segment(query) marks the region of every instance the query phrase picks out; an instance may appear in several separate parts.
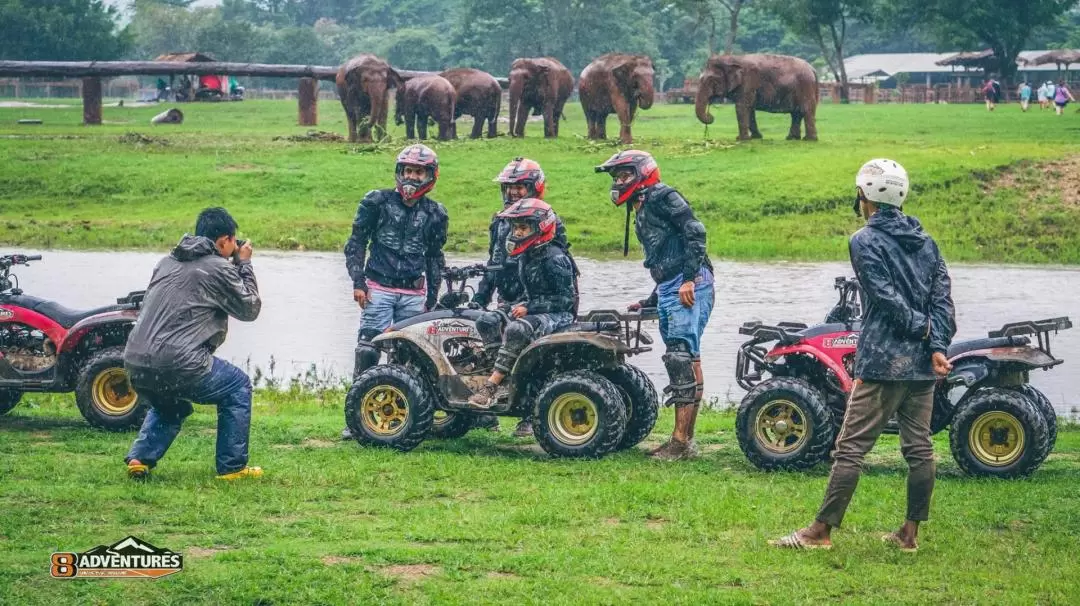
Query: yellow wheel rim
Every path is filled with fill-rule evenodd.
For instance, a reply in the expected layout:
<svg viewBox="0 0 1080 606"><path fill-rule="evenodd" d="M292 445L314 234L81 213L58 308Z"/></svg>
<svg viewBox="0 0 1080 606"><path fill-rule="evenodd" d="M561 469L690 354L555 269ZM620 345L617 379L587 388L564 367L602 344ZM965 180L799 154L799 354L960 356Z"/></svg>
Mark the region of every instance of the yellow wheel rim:
<svg viewBox="0 0 1080 606"><path fill-rule="evenodd" d="M1018 419L1012 415L1002 411L992 411L980 415L973 423L968 435L970 449L976 458L985 465L996 467L1008 466L1022 456L1025 446L1025 431Z"/></svg>
<svg viewBox="0 0 1080 606"><path fill-rule="evenodd" d="M548 427L555 438L560 442L570 445L580 445L589 441L596 434L598 427L598 410L595 404L586 396L579 393L572 392L558 396L549 408L547 416Z"/></svg>
<svg viewBox="0 0 1080 606"><path fill-rule="evenodd" d="M409 403L403 392L395 387L387 385L380 385L371 389L363 396L361 408L362 413L361 420L365 428L377 435L384 436L393 436L404 430L409 417Z"/></svg>
<svg viewBox="0 0 1080 606"><path fill-rule="evenodd" d="M808 424L806 414L799 406L788 400L775 400L766 404L759 409L754 421L755 433L755 440L767 450L774 453L783 454L794 452L804 444L807 438Z"/></svg>
<svg viewBox="0 0 1080 606"><path fill-rule="evenodd" d="M441 426L446 424L453 420L454 415L445 411L440 410L436 410L433 416L433 426Z"/></svg>
<svg viewBox="0 0 1080 606"><path fill-rule="evenodd" d="M92 386L93 402L98 409L106 414L113 416L121 416L127 414L136 406L138 398L137 394L131 386L127 375L123 368L110 368L99 373L95 378Z"/></svg>

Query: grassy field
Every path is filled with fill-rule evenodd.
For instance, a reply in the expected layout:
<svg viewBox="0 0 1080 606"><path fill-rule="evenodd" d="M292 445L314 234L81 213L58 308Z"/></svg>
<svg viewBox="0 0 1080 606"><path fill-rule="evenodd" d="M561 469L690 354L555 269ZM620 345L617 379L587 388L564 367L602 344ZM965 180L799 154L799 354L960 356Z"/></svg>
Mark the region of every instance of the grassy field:
<svg viewBox="0 0 1080 606"><path fill-rule="evenodd" d="M900 554L878 542L903 513L904 467L895 437L886 437L873 455L833 552L780 553L764 542L811 520L823 494L827 467L804 473L761 473L749 466L736 445L731 414L705 413L698 432L706 456L690 464L654 464L636 450L598 461L554 461L538 453L533 442L502 435L476 431L454 442L429 441L408 455L335 441L340 425L340 395L293 398L259 391L252 431L252 461L268 470L262 480L226 485L213 479L214 416L204 409L189 419L177 443L146 485L127 481L121 460L134 436L88 430L67 397L30 396L0 422L0 602L14 604L432 604L436 603L635 604L725 603L1044 604L1073 602L1080 587L1076 477L1080 471L1080 430L1063 430L1055 453L1031 479L987 482L962 476L949 455L946 436L938 435L939 481L919 554ZM130 534L185 555L185 571L158 581L53 580L49 575L49 553L110 544ZM671 415L666 409L653 440L670 431Z"/></svg>
<svg viewBox="0 0 1080 606"><path fill-rule="evenodd" d="M710 253L729 259L844 259L847 235L859 224L850 211L853 174L865 159L881 156L893 157L908 167L915 185L909 211L923 219L952 261L1080 262L1080 207L1075 192L1080 165L1075 161L1049 166L1039 163L1071 157L1080 131L1080 117L1005 106L990 114L980 105L824 106L819 111L820 143L786 142L787 116L760 114L765 141L736 144L732 106L714 107L717 122L707 130L694 118L692 106L658 106L641 114L634 130L639 146L657 155L666 181L685 193L708 227ZM148 119L162 108L105 107L103 127L83 127L78 105L67 108L0 108L0 244L42 247L164 249L190 228L196 212L207 205L224 204L239 218L242 232L261 247L336 250L344 244L357 201L370 189L390 186L394 153L403 145L403 128L393 128L391 143L362 146L331 142L291 142L274 138L305 133L296 123L296 104L289 101L248 101L241 103L184 105L184 125L151 127ZM526 138L434 143L443 166L435 196L451 213L450 250L475 251L486 246L486 223L500 201L492 178L512 156L523 154L541 161L549 177L549 199L566 222L576 250L593 256L619 253L623 216L607 202L608 178L591 170L618 148L613 142L587 142L580 106L571 103L560 140L544 141L540 124L530 123ZM337 102L322 102L320 129L343 134L343 114ZM41 118L44 125L16 125L19 118Z"/></svg>

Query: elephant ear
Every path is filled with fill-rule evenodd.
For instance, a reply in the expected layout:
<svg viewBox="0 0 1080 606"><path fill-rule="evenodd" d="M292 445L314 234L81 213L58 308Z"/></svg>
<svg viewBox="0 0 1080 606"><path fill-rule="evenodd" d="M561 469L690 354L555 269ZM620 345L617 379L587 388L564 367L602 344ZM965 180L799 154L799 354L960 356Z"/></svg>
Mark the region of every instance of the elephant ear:
<svg viewBox="0 0 1080 606"><path fill-rule="evenodd" d="M744 66L736 62L729 62L722 66L722 70L726 78L728 91L733 91L738 89L743 84Z"/></svg>
<svg viewBox="0 0 1080 606"><path fill-rule="evenodd" d="M621 85L628 85L632 82L633 74L638 62L631 60L627 60L612 69L612 74L616 81Z"/></svg>

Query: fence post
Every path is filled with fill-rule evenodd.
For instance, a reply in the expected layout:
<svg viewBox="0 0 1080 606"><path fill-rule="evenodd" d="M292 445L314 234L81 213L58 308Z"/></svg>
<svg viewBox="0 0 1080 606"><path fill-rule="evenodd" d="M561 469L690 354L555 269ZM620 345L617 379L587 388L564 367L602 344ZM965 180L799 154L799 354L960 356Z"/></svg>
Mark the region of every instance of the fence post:
<svg viewBox="0 0 1080 606"><path fill-rule="evenodd" d="M94 77L87 77L82 79L83 120L84 125L100 125L102 121L102 83L100 78Z"/></svg>
<svg viewBox="0 0 1080 606"><path fill-rule="evenodd" d="M304 77L299 80L298 102L299 106L299 125L304 126L316 126L318 117L317 104L318 100L319 82L316 78Z"/></svg>

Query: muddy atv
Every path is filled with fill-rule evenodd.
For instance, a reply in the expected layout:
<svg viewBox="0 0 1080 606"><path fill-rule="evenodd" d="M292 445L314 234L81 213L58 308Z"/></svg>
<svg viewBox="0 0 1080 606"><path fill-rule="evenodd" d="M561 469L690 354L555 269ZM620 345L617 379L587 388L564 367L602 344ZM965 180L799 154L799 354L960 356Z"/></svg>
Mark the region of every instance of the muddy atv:
<svg viewBox="0 0 1080 606"><path fill-rule="evenodd" d="M149 408L149 402L137 394L130 384L123 363L123 353L127 338L136 319L145 292L139 290L117 300L117 304L85 310L72 310L58 303L25 294L18 286L17 277L10 272L13 267L41 260L41 255L2 255L0 259L0 416L12 410L27 392L75 393L75 401L81 413L90 425L101 429L120 431L139 428Z"/></svg>
<svg viewBox="0 0 1080 606"><path fill-rule="evenodd" d="M754 465L764 470L805 469L827 460L842 422L848 396L854 385L852 371L860 331L861 299L857 280L836 278L840 299L823 324L810 327L800 323L783 322L773 326L752 322L744 324L739 332L752 338L741 346L736 363L736 380L747 392L738 409L736 427L740 448ZM1031 370L1048 370L1064 362L1051 354L1050 334L1073 326L1068 318L1063 318L1011 323L981 339L954 342L946 352L954 370L936 388L931 423L933 434L950 427L950 449L960 468L970 475L1012 478L1031 474L1046 459L1056 442L1057 426L1055 410L1045 395L1028 383ZM884 433L898 433L896 418L890 420Z"/></svg>
<svg viewBox="0 0 1080 606"><path fill-rule="evenodd" d="M651 339L640 323L656 318L655 313L622 313L608 309L589 312L565 329L533 341L522 353L504 383L506 387L492 408L478 409L467 401L486 381L492 370L474 323L483 311L460 307L467 300L465 280L483 275L484 266L445 269L444 276L459 283L439 300L444 308L409 318L372 340L384 354L382 362L359 375L346 396L346 424L360 443L410 451L428 437L453 438L468 433L478 415L490 414L533 419L533 434L542 448L552 456L598 458L618 450L633 447L649 435L656 421L659 406L656 388L644 372L626 362L628 357L650 350Z"/></svg>

